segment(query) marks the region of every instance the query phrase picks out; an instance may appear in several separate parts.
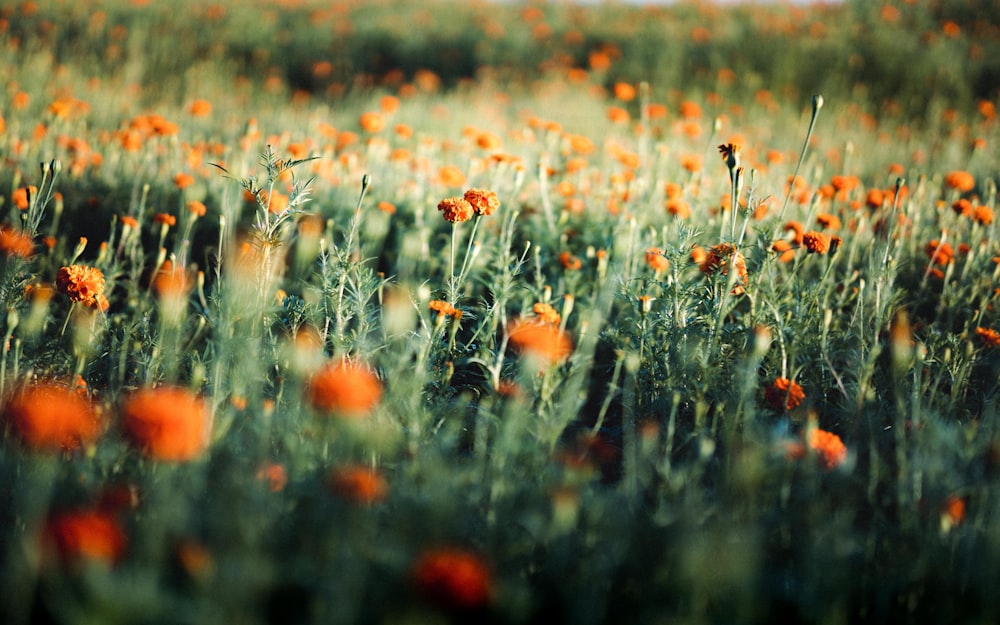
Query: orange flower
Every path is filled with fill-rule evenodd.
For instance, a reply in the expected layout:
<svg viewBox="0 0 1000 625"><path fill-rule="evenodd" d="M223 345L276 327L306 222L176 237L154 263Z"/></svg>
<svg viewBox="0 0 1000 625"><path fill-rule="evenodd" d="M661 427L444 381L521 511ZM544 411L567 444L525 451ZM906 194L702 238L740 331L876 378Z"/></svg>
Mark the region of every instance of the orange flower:
<svg viewBox="0 0 1000 625"><path fill-rule="evenodd" d="M575 271L582 268L582 261L577 257L566 251L562 251L559 256L559 260L564 269L571 271Z"/></svg>
<svg viewBox="0 0 1000 625"><path fill-rule="evenodd" d="M385 126L385 122L383 116L376 112L366 112L361 114L359 121L360 127L367 132L372 133L377 133L383 130Z"/></svg>
<svg viewBox="0 0 1000 625"><path fill-rule="evenodd" d="M721 268L723 276L727 276L729 272L729 266L735 266L738 278L731 292L734 295L739 295L745 292L744 286L748 281L748 274L745 259L732 244L722 243L707 251L704 259L700 264L700 269L704 274L712 275Z"/></svg>
<svg viewBox="0 0 1000 625"><path fill-rule="evenodd" d="M178 387L141 388L124 402L121 410L123 430L130 441L147 455L158 460L183 462L197 458L208 448L210 440L211 419L206 402L190 390Z"/></svg>
<svg viewBox="0 0 1000 625"><path fill-rule="evenodd" d="M372 504L385 499L388 492L388 484L378 472L371 468L359 466L348 466L333 469L329 477L330 487L337 493L346 498L361 503Z"/></svg>
<svg viewBox="0 0 1000 625"><path fill-rule="evenodd" d="M631 119L628 111L621 107L617 106L610 106L607 110L607 115L610 121L617 123L626 123Z"/></svg>
<svg viewBox="0 0 1000 625"><path fill-rule="evenodd" d="M787 263L794 259L795 251L792 245L789 241L782 239L778 239L772 245L771 250L777 253L779 261L783 263Z"/></svg>
<svg viewBox="0 0 1000 625"><path fill-rule="evenodd" d="M618 82L614 84L613 89L614 97L619 100L626 102L632 101L636 96L637 92L634 86L628 83L622 82Z"/></svg>
<svg viewBox="0 0 1000 625"><path fill-rule="evenodd" d="M26 234L8 225L5 225L0 228L0 251L11 257L28 258L34 253L34 242L32 238Z"/></svg>
<svg viewBox="0 0 1000 625"><path fill-rule="evenodd" d="M207 208L203 202L197 200L187 201L186 207L188 211L197 217L204 217L207 212Z"/></svg>
<svg viewBox="0 0 1000 625"><path fill-rule="evenodd" d="M418 593L431 602L446 609L465 611L485 607L491 603L494 593L492 576L485 562L477 555L461 548L441 548L426 551L417 558L411 570L411 579Z"/></svg>
<svg viewBox="0 0 1000 625"><path fill-rule="evenodd" d="M571 354L573 350L572 342L567 334L555 326L535 319L522 319L512 322L508 327L508 334L510 342L517 351L555 364L566 360Z"/></svg>
<svg viewBox="0 0 1000 625"><path fill-rule="evenodd" d="M431 300L428 305L429 309L438 313L438 317L452 316L456 318L461 318L462 312L449 303L443 300Z"/></svg>
<svg viewBox="0 0 1000 625"><path fill-rule="evenodd" d="M16 208L20 210L27 210L30 205L30 198L37 196L37 188L32 185L31 186L19 188L13 191L11 198L11 201Z"/></svg>
<svg viewBox="0 0 1000 625"><path fill-rule="evenodd" d="M84 510L81 511L66 512L53 516L45 525L45 540L53 547L64 562L76 562L83 559L113 564L120 561L125 552L127 539L124 531L115 517L107 512Z"/></svg>
<svg viewBox="0 0 1000 625"><path fill-rule="evenodd" d="M189 289L190 285L183 270L174 268L171 260L166 260L152 278L151 286L154 292L161 297L177 297L181 296Z"/></svg>
<svg viewBox="0 0 1000 625"><path fill-rule="evenodd" d="M306 389L307 400L314 408L322 412L350 418L362 418L371 413L379 403L382 393L382 385L376 376L364 365L346 360L340 360L326 365L311 378Z"/></svg>
<svg viewBox="0 0 1000 625"><path fill-rule="evenodd" d="M970 191L975 187L975 181L973 175L966 171L956 170L947 173L944 178L945 185L950 188L963 193Z"/></svg>
<svg viewBox="0 0 1000 625"><path fill-rule="evenodd" d="M665 208L668 213L680 219L687 219L690 215L690 205L685 201L679 198L672 198L666 201Z"/></svg>
<svg viewBox="0 0 1000 625"><path fill-rule="evenodd" d="M500 207L500 202L495 192L476 188L467 190L464 194L464 198L472 207L476 214L486 216L490 215Z"/></svg>
<svg viewBox="0 0 1000 625"><path fill-rule="evenodd" d="M194 177L190 173L182 172L175 175L173 179L175 186L179 189L184 189L192 185L195 181Z"/></svg>
<svg viewBox="0 0 1000 625"><path fill-rule="evenodd" d="M171 227L176 225L176 217L172 214L160 212L155 214L153 218L153 222L162 225Z"/></svg>
<svg viewBox="0 0 1000 625"><path fill-rule="evenodd" d="M103 273L95 268L77 265L60 268L56 276L56 286L58 291L68 296L72 302L78 302L83 303L89 307L105 311L109 306L109 302L104 295L105 281Z"/></svg>
<svg viewBox="0 0 1000 625"><path fill-rule="evenodd" d="M953 262L954 258L954 249L948 242L942 243L938 240L931 240L925 247L925 251L932 263L943 266L947 265Z"/></svg>
<svg viewBox="0 0 1000 625"><path fill-rule="evenodd" d="M1000 347L1000 333L991 328L976 327L975 332L976 336L989 348L996 348Z"/></svg>
<svg viewBox="0 0 1000 625"><path fill-rule="evenodd" d="M645 261L648 266L656 272L659 273L667 270L670 264L668 259L664 255L663 251L658 248L654 247L652 248L648 248L645 252Z"/></svg>
<svg viewBox="0 0 1000 625"><path fill-rule="evenodd" d="M437 205L438 210L442 212L445 220L454 223L459 223L469 220L475 212L473 205L467 199L456 197L451 197L443 200Z"/></svg>
<svg viewBox="0 0 1000 625"><path fill-rule="evenodd" d="M804 233L803 238L803 244L810 253L825 254L830 250L830 238L818 231L809 231Z"/></svg>
<svg viewBox="0 0 1000 625"><path fill-rule="evenodd" d="M211 114L212 110L212 105L208 100L202 99L197 99L192 101L188 108L188 112L194 117L205 117Z"/></svg>
<svg viewBox="0 0 1000 625"><path fill-rule="evenodd" d="M798 383L783 377L778 377L770 386L765 389L765 400L770 406L776 410L792 410L801 404L805 397L804 391Z"/></svg>
<svg viewBox="0 0 1000 625"><path fill-rule="evenodd" d="M950 495L941 508L941 527L946 531L962 523L966 515L966 503L964 499L956 495Z"/></svg>
<svg viewBox="0 0 1000 625"><path fill-rule="evenodd" d="M537 317L541 322L558 326L561 321L561 316L559 312L554 309L550 304L540 302L533 304L533 311Z"/></svg>
<svg viewBox="0 0 1000 625"><path fill-rule="evenodd" d="M989 206L979 205L974 208L972 218L978 223L982 225L987 225L991 224L994 218L994 212Z"/></svg>
<svg viewBox="0 0 1000 625"><path fill-rule="evenodd" d="M846 460L847 454L847 449L840 437L830 432L816 428L812 428L809 432L807 444L816 453L821 464L827 469L833 469L840 465Z"/></svg>
<svg viewBox="0 0 1000 625"><path fill-rule="evenodd" d="M49 382L40 382L20 387L7 400L3 409L3 421L8 424L12 431L26 446L41 451L71 450L96 440L101 432L100 422L89 402L82 395L67 387Z"/></svg>
<svg viewBox="0 0 1000 625"><path fill-rule="evenodd" d="M841 220L835 215L825 213L821 213L816 216L816 223L824 229L839 230L842 225Z"/></svg>
<svg viewBox="0 0 1000 625"><path fill-rule="evenodd" d="M281 492L287 484L288 480L287 472L285 468L282 464L275 462L268 462L261 466L257 471L255 476L258 481L266 483L269 491L274 493Z"/></svg>
<svg viewBox="0 0 1000 625"><path fill-rule="evenodd" d="M456 166L452 165L445 165L440 168L438 172L439 181L445 186L452 187L462 187L465 183L465 176L461 170Z"/></svg>
<svg viewBox="0 0 1000 625"><path fill-rule="evenodd" d="M865 204L871 208L880 208L884 202L885 198L885 193L879 189L870 189L867 193Z"/></svg>

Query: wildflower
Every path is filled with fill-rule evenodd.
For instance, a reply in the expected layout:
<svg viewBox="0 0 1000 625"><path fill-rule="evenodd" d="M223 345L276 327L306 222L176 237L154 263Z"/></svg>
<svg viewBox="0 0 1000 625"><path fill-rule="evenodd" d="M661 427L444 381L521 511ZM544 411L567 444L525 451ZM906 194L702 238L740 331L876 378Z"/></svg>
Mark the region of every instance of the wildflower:
<svg viewBox="0 0 1000 625"><path fill-rule="evenodd" d="M984 345L990 348L996 348L1000 347L1000 333L991 328L976 327L975 332L976 336L984 343Z"/></svg>
<svg viewBox="0 0 1000 625"><path fill-rule="evenodd" d="M186 207L189 212L193 215L197 217L204 217L207 212L207 208L203 202L195 200L187 201Z"/></svg>
<svg viewBox="0 0 1000 625"><path fill-rule="evenodd" d="M625 123L630 120L630 116L627 110L618 106L610 106L607 110L608 119L614 123Z"/></svg>
<svg viewBox="0 0 1000 625"><path fill-rule="evenodd" d="M665 256L661 249L653 247L654 248L648 248L645 253L645 261L649 267L657 273L665 271L669 268L669 261Z"/></svg>
<svg viewBox="0 0 1000 625"><path fill-rule="evenodd" d="M80 560L98 561L107 564L113 564L121 560L125 552L127 540L125 533L117 519L108 512L85 510L59 513L48 520L43 536L47 544L54 548L59 557L65 562L76 562Z"/></svg>
<svg viewBox="0 0 1000 625"><path fill-rule="evenodd" d="M32 185L31 186L19 188L13 191L11 197L11 201L18 210L27 210L30 205L30 198L37 196L37 188Z"/></svg>
<svg viewBox="0 0 1000 625"><path fill-rule="evenodd" d="M632 101L637 96L637 91L633 85L623 82L616 82L613 87L613 91L615 98L621 101L626 102Z"/></svg>
<svg viewBox="0 0 1000 625"><path fill-rule="evenodd" d="M183 269L175 268L170 260L165 260L153 277L151 284L153 291L159 296L163 298L170 297L178 297L184 294L191 286L185 275Z"/></svg>
<svg viewBox="0 0 1000 625"><path fill-rule="evenodd" d="M467 190L464 194L464 199L470 204L477 215L488 216L495 212L500 206L500 202L495 192L481 189L474 188Z"/></svg>
<svg viewBox="0 0 1000 625"><path fill-rule="evenodd" d="M765 389L765 399L768 404L776 410L792 410L801 404L805 397L804 391L798 383L783 377L778 377L770 386Z"/></svg>
<svg viewBox="0 0 1000 625"><path fill-rule="evenodd" d="M212 105L208 100L202 99L197 99L192 101L188 108L188 113L194 117L205 117L211 114L212 110Z"/></svg>
<svg viewBox="0 0 1000 625"><path fill-rule="evenodd" d="M804 233L803 238L803 244L810 253L825 254L830 250L830 238L818 231L809 231Z"/></svg>
<svg viewBox="0 0 1000 625"><path fill-rule="evenodd" d="M936 239L930 241L925 247L925 252L932 263L943 266L947 265L953 262L954 258L954 249L948 242L943 243Z"/></svg>
<svg viewBox="0 0 1000 625"><path fill-rule="evenodd" d="M39 382L23 386L14 392L6 401L2 413L3 420L25 446L40 451L76 450L83 444L95 441L101 433L100 422L94 410L84 396L67 387L49 382Z"/></svg>
<svg viewBox="0 0 1000 625"><path fill-rule="evenodd" d="M732 244L722 243L707 251L704 259L700 264L700 269L704 274L712 275L721 268L722 276L728 276L730 266L735 266L737 274L736 283L731 292L734 295L739 295L745 292L744 286L748 280L748 274L744 257L736 249Z"/></svg>
<svg viewBox="0 0 1000 625"><path fill-rule="evenodd" d="M382 393L382 386L377 377L364 365L346 360L340 360L325 366L312 377L307 386L306 395L308 402L316 409L322 412L352 418L360 418L369 415L379 403Z"/></svg>
<svg viewBox="0 0 1000 625"><path fill-rule="evenodd" d="M778 254L779 261L783 263L787 263L794 259L795 251L791 243L784 239L780 239L773 242L771 250Z"/></svg>
<svg viewBox="0 0 1000 625"><path fill-rule="evenodd" d="M381 114L374 112L364 112L359 119L359 126L368 133L377 133L384 129L385 123L384 119Z"/></svg>
<svg viewBox="0 0 1000 625"><path fill-rule="evenodd" d="M879 189L870 189L867 193L865 202L868 207L873 208L880 208L884 202L885 198L885 193Z"/></svg>
<svg viewBox="0 0 1000 625"><path fill-rule="evenodd" d="M154 215L153 222L161 225L171 227L176 225L176 217L168 213L161 212Z"/></svg>
<svg viewBox="0 0 1000 625"><path fill-rule="evenodd" d="M78 302L83 303L89 307L106 311L110 304L104 294L105 284L104 274L98 269L79 265L73 265L60 268L56 275L56 286L58 291L68 296L72 302Z"/></svg>
<svg viewBox="0 0 1000 625"><path fill-rule="evenodd" d="M974 221L982 225L987 225L991 224L994 218L994 212L989 206L979 205L974 208L972 216Z"/></svg>
<svg viewBox="0 0 1000 625"><path fill-rule="evenodd" d="M456 308L449 303L443 300L431 300L428 305L429 309L438 313L438 319L442 319L445 317L450 316L459 319L462 315L462 311Z"/></svg>
<svg viewBox="0 0 1000 625"><path fill-rule="evenodd" d="M175 175L173 179L174 184L177 188L182 190L192 185L195 181L194 177L190 174L182 172Z"/></svg>
<svg viewBox="0 0 1000 625"><path fill-rule="evenodd" d="M510 342L517 351L550 363L554 364L564 361L571 355L573 348L572 342L567 334L554 325L541 322L536 319L522 319L513 322L508 326L508 333Z"/></svg>
<svg viewBox="0 0 1000 625"><path fill-rule="evenodd" d="M841 220L835 215L825 213L821 213L816 216L816 222L821 228L829 230L839 230L842 225Z"/></svg>
<svg viewBox="0 0 1000 625"><path fill-rule="evenodd" d="M367 467L357 466L336 467L330 474L329 479L330 488L336 493L346 498L359 503L371 504L385 499L388 492L388 485L384 478L375 470Z"/></svg>
<svg viewBox="0 0 1000 625"><path fill-rule="evenodd" d="M971 173L966 171L956 170L947 173L944 178L945 185L950 188L962 193L970 191L975 187L975 180Z"/></svg>
<svg viewBox="0 0 1000 625"><path fill-rule="evenodd" d="M467 199L456 197L451 197L443 200L437 206L438 210L442 212L445 219L450 222L455 223L463 222L469 220L475 212L473 205Z"/></svg>
<svg viewBox="0 0 1000 625"><path fill-rule="evenodd" d="M10 257L28 258L34 253L34 241L30 236L8 225L0 226L0 251Z"/></svg>
<svg viewBox="0 0 1000 625"><path fill-rule="evenodd" d="M723 160L731 171L739 165L741 146L733 143L719 145L718 148Z"/></svg>
<svg viewBox="0 0 1000 625"><path fill-rule="evenodd" d="M550 304L540 302L533 304L533 311L537 317L541 322L558 326L561 321L561 315Z"/></svg>
<svg viewBox="0 0 1000 625"><path fill-rule="evenodd" d="M416 560L411 571L411 579L418 593L431 602L443 608L464 611L486 607L492 600L494 591L492 577L485 562L476 554L460 548L440 548L423 552Z"/></svg>
<svg viewBox="0 0 1000 625"><path fill-rule="evenodd" d="M671 198L666 201L665 208L668 213L680 219L687 219L690 215L690 205L685 201L679 198Z"/></svg>
<svg viewBox="0 0 1000 625"><path fill-rule="evenodd" d="M951 208L957 214L966 217L971 217L973 212L972 202L966 198L961 198L952 203Z"/></svg>
<svg viewBox="0 0 1000 625"><path fill-rule="evenodd" d="M465 176L457 166L451 165L445 165L438 170L438 177L440 181L444 186L453 187L459 187L465 184Z"/></svg>
<svg viewBox="0 0 1000 625"><path fill-rule="evenodd" d="M178 387L142 388L127 399L121 407L122 425L127 438L147 455L158 460L182 462L195 459L207 449L210 441L211 419L206 402L190 390Z"/></svg>
<svg viewBox="0 0 1000 625"><path fill-rule="evenodd" d="M833 469L839 466L846 460L847 454L847 449L842 440L839 436L830 432L816 428L810 428L807 443L810 448L816 453L821 464L827 469Z"/></svg>
<svg viewBox="0 0 1000 625"><path fill-rule="evenodd" d="M559 260L564 269L571 271L575 271L582 268L582 261L577 257L566 251L562 251L559 256Z"/></svg>

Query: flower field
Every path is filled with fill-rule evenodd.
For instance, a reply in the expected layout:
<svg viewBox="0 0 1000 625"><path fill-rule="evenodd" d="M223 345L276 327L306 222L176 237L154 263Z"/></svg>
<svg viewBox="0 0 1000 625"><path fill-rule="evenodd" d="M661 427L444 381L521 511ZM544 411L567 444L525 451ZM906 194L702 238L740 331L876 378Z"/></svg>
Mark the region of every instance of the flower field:
<svg viewBox="0 0 1000 625"><path fill-rule="evenodd" d="M285 0L266 3L28 0L0 9L0 622L13 624L580 623L993 623L1000 617L1000 413L1000 243L996 231L1000 34L993 2L852 1L838 4L635 7L617 4Z"/></svg>

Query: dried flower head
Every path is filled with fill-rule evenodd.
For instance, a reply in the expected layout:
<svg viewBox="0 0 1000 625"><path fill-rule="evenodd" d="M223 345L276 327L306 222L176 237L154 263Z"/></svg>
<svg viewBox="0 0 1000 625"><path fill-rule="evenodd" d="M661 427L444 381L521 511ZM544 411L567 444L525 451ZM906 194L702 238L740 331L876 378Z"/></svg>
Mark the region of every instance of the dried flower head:
<svg viewBox="0 0 1000 625"><path fill-rule="evenodd" d="M99 269L78 265L71 265L59 269L56 276L56 286L58 291L68 296L72 302L78 302L102 311L106 311L110 304L104 294L105 280L103 273Z"/></svg>
<svg viewBox="0 0 1000 625"><path fill-rule="evenodd" d="M382 386L375 374L363 364L346 360L338 360L327 365L314 374L307 385L306 396L309 403L316 409L322 412L345 417L356 418L364 417L371 413L381 400Z"/></svg>
<svg viewBox="0 0 1000 625"><path fill-rule="evenodd" d="M127 438L148 456L158 460L182 462L196 459L209 447L211 420L207 405L203 399L188 389L177 387L143 388L126 399L121 408L122 425Z"/></svg>
<svg viewBox="0 0 1000 625"><path fill-rule="evenodd" d="M101 432L100 422L93 408L83 395L68 387L48 382L39 382L19 387L6 401L2 412L3 420L26 446L41 451L54 451L75 449L98 438Z"/></svg>
<svg viewBox="0 0 1000 625"><path fill-rule="evenodd" d="M464 198L472 207L476 214L484 216L492 215L500 206L500 202L495 192L481 189L474 188L467 190L464 194Z"/></svg>
<svg viewBox="0 0 1000 625"><path fill-rule="evenodd" d="M453 223L457 223L467 221L473 216L475 210L470 202L464 198L454 197L443 199L437 206L438 210L442 212L445 220Z"/></svg>

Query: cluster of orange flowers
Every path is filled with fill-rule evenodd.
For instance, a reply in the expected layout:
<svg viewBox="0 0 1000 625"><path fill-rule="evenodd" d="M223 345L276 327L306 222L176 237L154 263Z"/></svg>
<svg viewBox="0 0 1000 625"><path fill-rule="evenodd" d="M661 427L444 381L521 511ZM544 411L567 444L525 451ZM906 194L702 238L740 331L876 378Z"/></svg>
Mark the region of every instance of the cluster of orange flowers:
<svg viewBox="0 0 1000 625"><path fill-rule="evenodd" d="M749 276L744 256L731 243L722 243L706 250L698 246L692 250L691 258L694 263L698 264L702 272L710 276L721 270L722 276L728 276L730 267L734 267L736 272L736 281L731 291L731 295L742 295L745 291L745 287L748 283Z"/></svg>
<svg viewBox="0 0 1000 625"><path fill-rule="evenodd" d="M500 206L500 202L495 192L476 188L472 188L466 191L462 197L450 197L443 200L438 204L438 210L442 212L444 219L453 223L468 221L473 215L488 216L495 212Z"/></svg>

